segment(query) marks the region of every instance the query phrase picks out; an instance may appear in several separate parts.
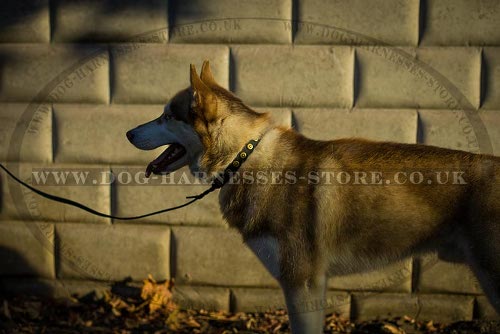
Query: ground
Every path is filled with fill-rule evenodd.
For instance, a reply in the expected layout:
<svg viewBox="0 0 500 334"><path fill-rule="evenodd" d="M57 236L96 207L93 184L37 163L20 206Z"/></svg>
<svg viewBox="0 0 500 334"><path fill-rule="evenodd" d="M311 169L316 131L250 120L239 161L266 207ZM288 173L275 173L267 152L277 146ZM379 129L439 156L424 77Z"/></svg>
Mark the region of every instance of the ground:
<svg viewBox="0 0 500 334"><path fill-rule="evenodd" d="M242 313L212 312L201 310L182 310L173 302L171 290L172 282L158 283L151 279L145 281L137 296L119 294L115 291L108 291L100 296L92 294L79 298L54 299L23 296L0 298L0 333L63 333L67 334L74 333L198 333L221 334L237 333L241 334L260 333L289 333L288 320L285 310L265 313ZM390 334L433 333L461 334L500 333L500 323L492 321L472 321L449 324L438 324L431 321L417 321L407 316L399 318L358 322L351 322L334 314L325 317L325 333L378 334L386 333Z"/></svg>

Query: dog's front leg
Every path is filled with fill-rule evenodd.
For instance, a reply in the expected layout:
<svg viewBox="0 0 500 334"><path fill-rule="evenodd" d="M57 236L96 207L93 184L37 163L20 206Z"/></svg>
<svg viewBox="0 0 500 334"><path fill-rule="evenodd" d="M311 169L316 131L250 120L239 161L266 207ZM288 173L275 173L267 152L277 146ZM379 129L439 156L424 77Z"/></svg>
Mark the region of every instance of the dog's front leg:
<svg viewBox="0 0 500 334"><path fill-rule="evenodd" d="M290 284L285 282L281 282L285 297L292 333L296 334L300 334L304 333L309 334L323 333L324 313L324 304L326 285L326 276L320 276L315 278L306 280L303 284Z"/></svg>
<svg viewBox="0 0 500 334"><path fill-rule="evenodd" d="M324 313L324 302L326 286L326 275L318 275L314 278L308 279L300 283L290 283L281 276L280 271L280 257L278 240L274 237L266 235L247 239L246 244L255 254L274 278L278 280L283 290L289 315L291 329L293 334L310 334L323 333Z"/></svg>
<svg viewBox="0 0 500 334"><path fill-rule="evenodd" d="M259 259L272 276L279 281L280 277L279 248L279 244L277 239L269 235L261 235L263 236L254 237L247 239L245 242L247 245Z"/></svg>

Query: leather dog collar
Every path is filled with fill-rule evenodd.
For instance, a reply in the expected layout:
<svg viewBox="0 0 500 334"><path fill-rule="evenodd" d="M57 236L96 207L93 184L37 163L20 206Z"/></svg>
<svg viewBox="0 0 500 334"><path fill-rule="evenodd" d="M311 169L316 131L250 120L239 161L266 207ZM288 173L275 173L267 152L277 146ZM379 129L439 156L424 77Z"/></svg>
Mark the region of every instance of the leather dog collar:
<svg viewBox="0 0 500 334"><path fill-rule="evenodd" d="M214 183L218 182L217 187L219 188L223 186L231 177L231 173L235 173L248 158L254 150L259 143L260 139L254 140L252 139L246 143L242 150L241 149L233 160L224 171L222 175L222 182L220 177L215 179Z"/></svg>
<svg viewBox="0 0 500 334"><path fill-rule="evenodd" d="M215 190L220 188L229 181L231 177L241 166L248 158L255 149L261 139L252 139L247 142L232 161L225 169L222 174L215 178L215 179L212 183L211 187L204 192L198 195L186 197L187 198L193 198L200 199L211 192Z"/></svg>

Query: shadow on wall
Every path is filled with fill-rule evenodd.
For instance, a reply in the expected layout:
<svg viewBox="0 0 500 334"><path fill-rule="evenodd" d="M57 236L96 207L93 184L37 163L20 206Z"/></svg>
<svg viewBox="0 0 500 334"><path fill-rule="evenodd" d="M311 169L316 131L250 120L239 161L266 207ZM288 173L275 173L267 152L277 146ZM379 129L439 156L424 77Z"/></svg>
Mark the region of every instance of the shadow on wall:
<svg viewBox="0 0 500 334"><path fill-rule="evenodd" d="M8 67L12 62L13 60L11 56L4 50L0 49L0 96L2 96L3 91L5 87L4 82L6 80L8 80L8 78L5 72L6 72ZM4 144L5 145L7 138L0 137L0 143ZM0 23L0 25L0 31L2 28ZM1 125L0 128L1 130ZM1 133L0 136L2 135Z"/></svg>
<svg viewBox="0 0 500 334"><path fill-rule="evenodd" d="M73 13L78 12L81 18L87 16L86 10L92 13L89 17L106 19L105 18L111 16L121 16L125 22L115 21L117 24L113 32L99 31L99 26L102 26L102 22L90 22L90 29L96 29L95 32L89 32L73 40L72 43L89 42L126 42L131 36L124 36L120 31L120 26L124 27L134 21L137 17L147 17L149 14L154 13L160 8L166 7L164 0L146 0L142 1L130 0L83 1L59 0L17 0L2 0L0 3L0 31L16 26L15 30L19 30L19 26L24 22L36 18L40 20L46 20L44 12L50 11L47 16L50 17L50 31L54 32L57 28L58 23L57 18L61 10L67 9L73 7ZM157 29L163 29L167 27L167 22L162 22L162 26ZM17 41L11 41L7 36L8 42L19 42ZM36 35L40 31L34 31Z"/></svg>
<svg viewBox="0 0 500 334"><path fill-rule="evenodd" d="M26 295L53 296L53 288L41 280L36 278L36 271L30 265L23 256L18 253L18 252L4 246L0 246L0 298L5 297L28 296Z"/></svg>
<svg viewBox="0 0 500 334"><path fill-rule="evenodd" d="M141 294L141 284L132 281L132 278L128 277L121 281L109 283L101 282L86 282L87 284L76 281L64 281L39 278L39 272L31 266L25 258L16 251L10 248L0 245L0 309L1 309L1 298L24 297L28 297L35 296L45 298L60 298L71 297L84 298L102 297L104 291L110 291L115 294L126 298L128 297L139 298Z"/></svg>
<svg viewBox="0 0 500 334"><path fill-rule="evenodd" d="M15 25L24 21L29 18L37 15L38 13L46 8L46 2L38 0L5 0L0 2L0 31L9 27Z"/></svg>
<svg viewBox="0 0 500 334"><path fill-rule="evenodd" d="M138 34L146 33L146 31L129 31L130 26L139 26L144 18L151 17L151 15L157 15L161 16L157 12L163 8L167 11L166 5L164 5L164 0L148 0L144 1L130 0L115 0L80 2L75 2L64 0L54 0L50 2L51 8L51 31L55 31L58 27L59 22L56 19L62 16L61 11L69 9L73 6L73 10L79 12L88 10L92 12L88 16L88 18L98 21L113 17L113 22L108 25L101 22L92 22L91 24L94 28L85 32L80 32L78 36L71 37L71 43L78 43L109 42L129 42ZM165 22L157 22L162 25L154 28L159 30L167 27L168 23L165 19ZM85 12L81 17L87 17Z"/></svg>

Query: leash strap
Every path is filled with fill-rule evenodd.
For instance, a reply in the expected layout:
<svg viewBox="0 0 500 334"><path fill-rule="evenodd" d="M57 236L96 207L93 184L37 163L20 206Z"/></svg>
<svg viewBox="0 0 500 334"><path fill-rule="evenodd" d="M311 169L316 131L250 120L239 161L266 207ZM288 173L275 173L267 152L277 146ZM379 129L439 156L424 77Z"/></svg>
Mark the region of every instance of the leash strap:
<svg viewBox="0 0 500 334"><path fill-rule="evenodd" d="M97 216L114 219L121 220L130 220L139 219L174 210L179 209L188 205L202 198L195 198L181 205L145 214L136 216L122 217L111 215L99 212L80 203L69 199L50 194L37 189L28 184L21 180L17 177L11 172L2 164L0 164L0 168L1 168L12 178L17 182L39 195L50 200L73 206L88 212Z"/></svg>
<svg viewBox="0 0 500 334"><path fill-rule="evenodd" d="M236 158L232 162L223 172L222 179L216 178L209 189L198 195L185 197L191 200L183 204L173 207L160 210L137 216L129 216L123 217L111 215L100 212L73 200L47 193L33 187L20 179L7 169L4 165L0 163L0 168L4 170L15 181L39 195L50 200L76 207L97 216L119 220L131 220L144 218L179 209L189 205L201 199L213 191L222 187L230 178L232 173L236 172L244 161L247 159L258 143L258 140L250 140L238 154Z"/></svg>

